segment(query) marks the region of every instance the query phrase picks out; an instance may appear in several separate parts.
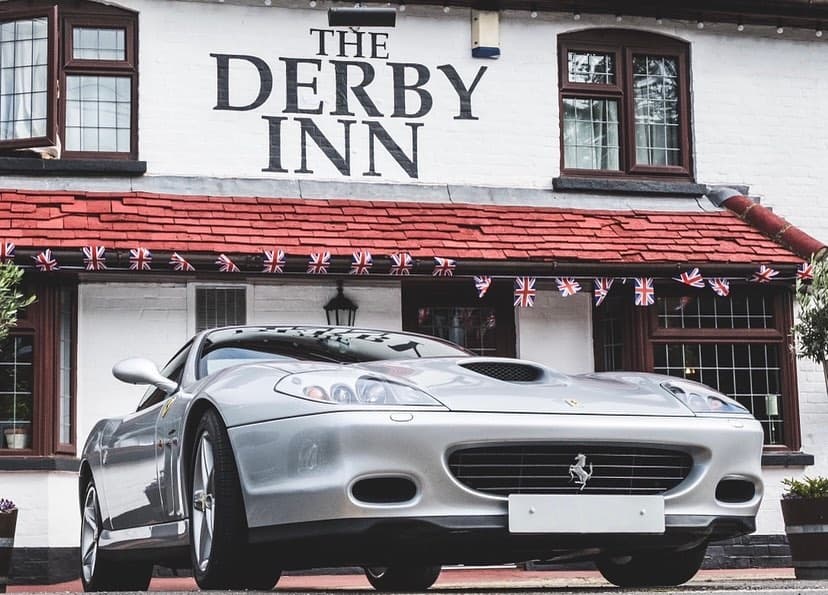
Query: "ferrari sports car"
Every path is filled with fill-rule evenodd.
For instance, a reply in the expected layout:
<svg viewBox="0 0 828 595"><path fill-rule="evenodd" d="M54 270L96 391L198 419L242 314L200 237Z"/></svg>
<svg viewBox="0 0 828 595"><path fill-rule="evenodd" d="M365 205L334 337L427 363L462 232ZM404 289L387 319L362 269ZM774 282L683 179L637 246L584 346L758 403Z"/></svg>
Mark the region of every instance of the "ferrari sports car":
<svg viewBox="0 0 828 595"><path fill-rule="evenodd" d="M760 465L763 437L759 423L737 402L701 384L674 377L628 372L567 375L531 361L476 356L444 340L407 333L342 327L248 326L209 330L196 335L160 370L147 359L129 359L116 364L112 373L122 381L150 386L134 412L97 423L84 446L79 477L81 573L85 590L145 590L154 564L191 568L200 588L272 589L284 570L339 566L360 567L377 590L422 590L432 585L445 564L482 565L536 560L561 561L593 559L604 577L619 586L678 585L698 571L709 542L752 532L763 491Z"/></svg>

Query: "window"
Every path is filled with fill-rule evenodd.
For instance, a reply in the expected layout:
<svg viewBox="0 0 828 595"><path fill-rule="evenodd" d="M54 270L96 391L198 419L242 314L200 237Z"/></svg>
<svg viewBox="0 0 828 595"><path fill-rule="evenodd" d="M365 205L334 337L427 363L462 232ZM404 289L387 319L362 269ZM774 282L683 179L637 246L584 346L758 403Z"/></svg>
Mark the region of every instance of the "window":
<svg viewBox="0 0 828 595"><path fill-rule="evenodd" d="M76 444L74 387L75 383L75 366L76 290L74 286L46 284L26 287L23 291L37 295L37 301L20 314L17 326L0 344L0 455L32 455L75 454Z"/></svg>
<svg viewBox="0 0 828 595"><path fill-rule="evenodd" d="M728 298L717 297L708 290L693 291L666 287L657 288L656 305L646 309L632 306L632 298L617 297L596 309L596 366L603 370L630 369L652 371L702 382L738 400L752 412L764 429L766 446L797 449L799 445L798 410L796 395L795 363L788 347L792 312L791 298L787 293L748 286L734 286Z"/></svg>
<svg viewBox="0 0 828 595"><path fill-rule="evenodd" d="M218 327L246 324L246 289L242 287L217 287L197 286L195 293L195 310L196 332L200 332L207 329Z"/></svg>
<svg viewBox="0 0 828 595"><path fill-rule="evenodd" d="M136 159L137 153L137 15L127 10L78 0L57 5L46 3L11 0L0 7L0 148L47 147L61 145L63 157Z"/></svg>
<svg viewBox="0 0 828 595"><path fill-rule="evenodd" d="M565 174L615 176L625 175L646 177L665 176L687 179L691 177L689 89L689 55L687 44L671 38L643 32L612 30L591 30L559 36L560 106L562 138L561 167Z"/></svg>
<svg viewBox="0 0 828 595"><path fill-rule="evenodd" d="M485 296L481 300L472 286L463 285L412 282L403 284L403 330L434 336L448 340L481 356L514 356L516 347L514 313L511 282L494 282Z"/></svg>

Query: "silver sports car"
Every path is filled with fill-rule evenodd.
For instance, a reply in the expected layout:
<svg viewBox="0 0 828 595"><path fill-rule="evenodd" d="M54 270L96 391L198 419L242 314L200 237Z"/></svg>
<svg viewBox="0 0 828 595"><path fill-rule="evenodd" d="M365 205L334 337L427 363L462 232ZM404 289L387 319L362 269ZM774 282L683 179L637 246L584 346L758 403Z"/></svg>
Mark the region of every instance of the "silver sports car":
<svg viewBox="0 0 828 595"><path fill-rule="evenodd" d="M112 373L125 382L151 385L134 412L96 424L83 450L79 486L81 513L81 573L86 590L146 589L154 563L191 567L200 588L272 588L283 570L335 566L360 566L378 590L420 590L433 585L443 565L594 559L606 579L620 586L675 585L689 580L700 568L708 542L752 532L762 493L761 473L762 429L741 404L702 385L672 377L622 372L570 376L529 361L478 357L439 339L406 333L331 327L249 326L204 331L187 343L161 371L147 360L129 359L116 364Z"/></svg>

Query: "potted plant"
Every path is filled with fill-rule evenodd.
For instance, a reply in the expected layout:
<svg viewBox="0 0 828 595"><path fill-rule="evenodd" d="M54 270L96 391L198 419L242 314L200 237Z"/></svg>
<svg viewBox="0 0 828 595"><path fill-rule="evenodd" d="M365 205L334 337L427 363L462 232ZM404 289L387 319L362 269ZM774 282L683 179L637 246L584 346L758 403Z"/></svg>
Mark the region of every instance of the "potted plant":
<svg viewBox="0 0 828 595"><path fill-rule="evenodd" d="M9 580L10 572L10 565L14 539L18 510L13 502L6 499L0 498L0 593L5 592Z"/></svg>
<svg viewBox="0 0 828 595"><path fill-rule="evenodd" d="M782 482L786 489L781 503L791 555L796 577L802 579L828 579L828 477L810 477L806 476L799 480L790 477Z"/></svg>
<svg viewBox="0 0 828 595"><path fill-rule="evenodd" d="M813 280L809 283L797 282L798 300L800 307L798 320L792 327L793 333L796 338L798 354L806 357L818 363L822 363L825 378L826 388L828 388L828 258L822 257L812 259L813 273Z"/></svg>

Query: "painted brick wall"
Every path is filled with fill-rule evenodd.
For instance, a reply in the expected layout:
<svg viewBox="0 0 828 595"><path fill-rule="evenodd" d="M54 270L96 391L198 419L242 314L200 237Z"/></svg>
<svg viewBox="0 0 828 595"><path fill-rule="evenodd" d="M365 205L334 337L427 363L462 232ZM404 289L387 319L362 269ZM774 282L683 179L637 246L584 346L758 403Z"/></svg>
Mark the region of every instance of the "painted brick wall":
<svg viewBox="0 0 828 595"><path fill-rule="evenodd" d="M766 28L737 33L732 25L711 24L699 31L693 23L671 22L658 26L653 19L626 19L620 24L609 17L584 15L577 23L567 13L531 19L523 12L505 12L501 18L501 60L471 59L469 14L466 10L413 9L401 14L386 43L389 59L318 56L318 40L308 30L326 27L325 10L224 5L210 3L133 0L125 4L141 12L141 62L140 151L153 174L282 179L393 182L551 188L551 179L559 174L559 131L557 93L556 35L578 28L623 26L676 36L691 43L693 123L697 180L703 183L746 184L769 205L818 237L828 238L828 208L819 201L828 173L828 125L815 111L828 88L828 67L821 58L826 41L816 38L812 31L788 30L781 36ZM314 108L322 100L322 114L297 114L311 119L344 155L343 118L357 121L351 127L351 173L343 177L309 140L307 165L314 173L294 173L300 166L300 126L285 109L285 68L279 57L319 59L322 66L300 65L300 81L318 80L317 93L305 87L299 91L299 107ZM264 60L273 75L273 90L261 107L248 111L215 111L217 62L210 53L254 55ZM391 68L390 63L422 63L431 76L423 87L434 101L431 111L422 118L389 118L394 108ZM383 117L370 117L349 92L351 116L335 116L333 59L366 62L375 70L375 80L365 88ZM419 123L419 167L416 179L405 173L381 146L375 149L377 177L363 175L368 166L367 120L379 122L410 157L411 135L406 123ZM260 83L250 63L231 62L229 79L230 103L237 106L252 102ZM459 97L438 66L451 65L468 85L482 66L487 68L471 97L473 120L458 120ZM268 128L263 116L287 117L282 126L282 161L287 173L262 172L268 164ZM420 105L415 92L405 94L409 113ZM407 83L417 78L409 70Z"/></svg>

